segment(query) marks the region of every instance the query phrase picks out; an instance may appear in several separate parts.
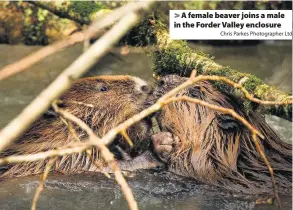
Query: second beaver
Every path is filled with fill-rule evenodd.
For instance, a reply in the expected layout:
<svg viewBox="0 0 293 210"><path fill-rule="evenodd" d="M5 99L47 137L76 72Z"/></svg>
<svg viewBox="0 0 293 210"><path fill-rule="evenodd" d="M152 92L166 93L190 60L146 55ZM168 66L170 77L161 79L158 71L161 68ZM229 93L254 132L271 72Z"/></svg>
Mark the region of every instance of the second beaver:
<svg viewBox="0 0 293 210"><path fill-rule="evenodd" d="M100 137L104 136L109 130L145 108L145 103L150 91L148 84L144 81L136 77L126 76L97 76L95 77L85 78L75 81L71 88L60 98L63 102L63 109L87 123L94 132ZM32 154L66 146L76 141L69 129L65 120L51 114L47 114L36 122L17 140L5 151L0 156L5 157L11 155L19 155ZM104 166L104 162L100 156L99 152L93 148L91 158L85 152L61 157L56 162L53 170L66 174L79 173L83 171L100 171ZM149 138L149 124L145 121L141 121L130 127L127 131L135 146L131 149L123 138L118 136L110 146L110 149L115 152L117 145L130 156L133 157L140 155L146 147L144 145ZM4 178L24 176L42 173L46 166L49 160L12 164L2 168L0 176ZM87 134L77 126L73 125L79 138L83 141L87 140ZM100 169L94 162L100 164Z"/></svg>
<svg viewBox="0 0 293 210"><path fill-rule="evenodd" d="M257 150L252 140L251 132L241 123L229 115L193 103L181 101L170 104L164 107L161 112L157 115L159 124L163 132L152 136L155 151L161 160L165 162L169 170L177 174L194 178L203 183L215 185L234 191L239 191L249 193L272 193L272 187L270 174L263 160ZM206 81L203 81L181 91L178 96L186 95L195 98L223 107L232 109L249 122L263 134L266 138L261 143L266 155L274 170L277 186L280 193L290 194L292 187L292 146L282 141L268 125L265 121L264 117L259 113L254 113L254 115L246 114L243 107L234 98L219 91L210 83ZM155 99L159 97L187 80L188 79L174 75L169 75L162 78L154 92Z"/></svg>

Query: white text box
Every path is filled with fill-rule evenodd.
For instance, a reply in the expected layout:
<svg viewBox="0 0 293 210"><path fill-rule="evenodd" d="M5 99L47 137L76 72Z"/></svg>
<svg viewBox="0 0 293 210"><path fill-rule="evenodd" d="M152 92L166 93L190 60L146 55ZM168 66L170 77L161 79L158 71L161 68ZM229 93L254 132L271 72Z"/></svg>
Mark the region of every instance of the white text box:
<svg viewBox="0 0 293 210"><path fill-rule="evenodd" d="M170 22L170 35L171 39L198 40L274 40L292 40L292 10L169 10Z"/></svg>

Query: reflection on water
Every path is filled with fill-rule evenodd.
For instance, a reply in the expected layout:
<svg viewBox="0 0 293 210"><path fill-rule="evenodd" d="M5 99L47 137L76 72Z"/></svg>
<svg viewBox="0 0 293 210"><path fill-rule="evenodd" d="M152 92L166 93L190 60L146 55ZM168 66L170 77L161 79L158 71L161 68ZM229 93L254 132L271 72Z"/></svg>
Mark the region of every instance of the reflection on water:
<svg viewBox="0 0 293 210"><path fill-rule="evenodd" d="M183 180L178 177L174 178L170 175L166 176L160 176L154 173L143 172L134 177L129 179L130 184L139 203L140 209L153 210L159 209L206 210L222 209L227 210L237 209L246 210L255 208L251 198L240 195L231 195L216 189L202 185L196 185L193 181ZM44 191L41 195L39 202L40 209L127 209L127 205L114 180L110 180L99 174L92 176L76 176L68 177L53 175L49 180ZM216 57L215 61L223 65L228 65L241 71L253 73L270 83L280 87L285 90L290 90L292 85L291 75L292 71L292 47L290 42L280 42L273 45L262 45L246 47L212 47L193 45L192 46ZM46 59L25 72L0 82L0 128L4 126L15 116L44 88L65 68L82 53L82 47L78 45L73 47ZM151 59L143 52L136 52L123 56L118 53L110 53L97 64L88 75L107 74L129 74L138 76L147 80L151 79ZM25 178L8 180L0 182L0 209L29 209L39 177L29 177ZM38 49L36 46L16 46L0 45L0 68ZM291 123L273 116L266 116L267 121L283 140L292 142L292 130ZM291 198L283 198L285 209L291 209ZM274 206L258 206L255 209L264 210L278 209Z"/></svg>

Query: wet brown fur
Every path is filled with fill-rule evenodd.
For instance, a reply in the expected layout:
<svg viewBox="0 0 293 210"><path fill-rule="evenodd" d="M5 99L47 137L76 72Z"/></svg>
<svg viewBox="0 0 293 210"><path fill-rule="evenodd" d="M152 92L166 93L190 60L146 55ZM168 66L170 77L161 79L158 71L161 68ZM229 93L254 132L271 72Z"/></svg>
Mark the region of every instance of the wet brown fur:
<svg viewBox="0 0 293 210"><path fill-rule="evenodd" d="M252 139L250 131L242 124L228 115L199 105L187 102L177 102L164 107L158 116L158 120L161 127L162 131L170 132L175 138L178 137L178 142L173 146L173 150L170 155L167 164L171 171L184 176L192 177L203 183L220 186L230 190L251 193L272 193L272 185L270 175L266 166L256 149ZM274 170L278 189L280 194L291 194L292 186L292 146L282 141L268 125L262 115L257 113L247 115L242 106L231 97L226 95L215 89L211 83L204 81L180 92L178 96L186 95L192 97L200 99L209 103L232 109L247 120L265 136L265 139L261 141L264 150ZM158 97L185 81L187 79L173 75L165 76L161 81L161 85L155 90L154 95Z"/></svg>
<svg viewBox="0 0 293 210"><path fill-rule="evenodd" d="M64 103L62 108L84 121L90 126L99 137L103 136L112 128L143 109L148 92L141 90L134 77L128 76L98 76L78 80L73 85L61 98ZM77 141L69 130L67 121L57 116L44 116L33 124L30 128L3 153L0 156L32 154L35 153L63 147ZM94 149L91 150L92 154L90 158L85 152L61 157L56 162L53 170L66 174L79 173L85 171L97 171L101 170L94 164L95 160L102 168L104 166L104 162L101 158L100 154ZM34 162L20 163L6 166L2 171L1 178L25 176L42 173L48 161L48 160ZM139 147L148 134L148 125L143 121L136 124L127 131L136 146L132 150L125 141L119 136L112 145L120 145L124 150L130 154ZM83 141L87 140L87 134L75 125L73 125L79 138ZM106 87L109 91L102 91L101 87ZM81 102L85 105L73 103L71 102ZM92 105L92 108L86 105Z"/></svg>

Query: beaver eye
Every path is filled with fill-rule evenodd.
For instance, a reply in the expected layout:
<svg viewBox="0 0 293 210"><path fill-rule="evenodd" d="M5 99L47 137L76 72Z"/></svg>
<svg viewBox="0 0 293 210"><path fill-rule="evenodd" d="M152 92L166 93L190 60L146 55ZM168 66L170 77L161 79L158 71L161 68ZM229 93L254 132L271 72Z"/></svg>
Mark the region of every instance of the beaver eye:
<svg viewBox="0 0 293 210"><path fill-rule="evenodd" d="M160 80L158 83L158 86L161 87L165 84L165 81L164 80Z"/></svg>
<svg viewBox="0 0 293 210"><path fill-rule="evenodd" d="M99 89L99 91L103 92L107 92L108 91L108 87L104 86L101 86Z"/></svg>

